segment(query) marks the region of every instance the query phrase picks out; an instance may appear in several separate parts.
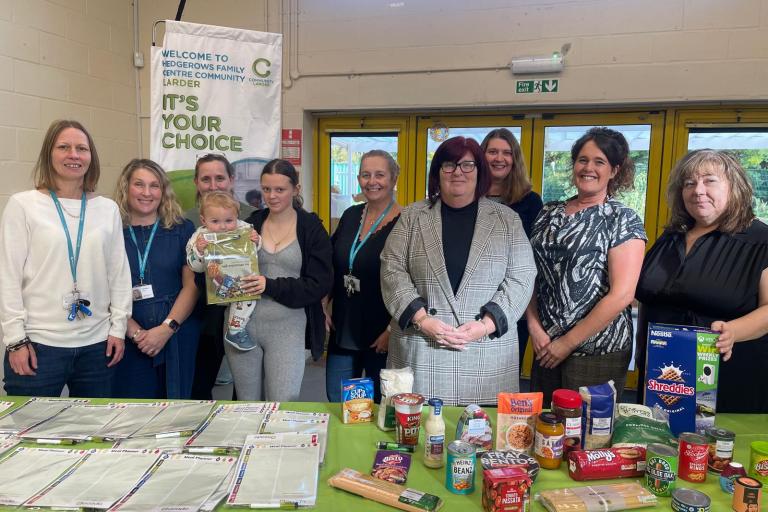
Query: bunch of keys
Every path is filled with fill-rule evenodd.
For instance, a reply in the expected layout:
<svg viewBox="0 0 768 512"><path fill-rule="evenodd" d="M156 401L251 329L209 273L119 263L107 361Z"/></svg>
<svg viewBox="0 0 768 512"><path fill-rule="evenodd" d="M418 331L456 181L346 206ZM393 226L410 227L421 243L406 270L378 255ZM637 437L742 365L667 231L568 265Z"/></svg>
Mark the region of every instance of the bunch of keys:
<svg viewBox="0 0 768 512"><path fill-rule="evenodd" d="M76 295L69 306L69 313L67 317L69 321L73 321L76 319L82 319L86 316L92 316L92 312L89 308L90 304L90 301L86 299L80 298L79 294L72 294Z"/></svg>
<svg viewBox="0 0 768 512"><path fill-rule="evenodd" d="M343 276L343 284L346 291L348 297L351 297L353 293L360 291L360 280L352 275L348 274Z"/></svg>

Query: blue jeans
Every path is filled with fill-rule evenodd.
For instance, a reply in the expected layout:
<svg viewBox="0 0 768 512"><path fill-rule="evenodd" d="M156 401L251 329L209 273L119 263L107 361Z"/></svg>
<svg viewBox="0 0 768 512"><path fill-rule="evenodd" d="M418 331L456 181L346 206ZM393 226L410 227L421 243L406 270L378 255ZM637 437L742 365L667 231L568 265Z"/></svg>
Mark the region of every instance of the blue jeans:
<svg viewBox="0 0 768 512"><path fill-rule="evenodd" d="M381 398L379 376L380 372L386 365L387 354L377 354L371 349L357 351L342 349L337 347L329 348L326 364L326 392L329 402L341 402L341 381L345 379L362 377L364 372L366 377L370 377L374 383L374 399L376 403L380 403Z"/></svg>
<svg viewBox="0 0 768 512"><path fill-rule="evenodd" d="M5 390L9 395L22 396L38 396L59 397L67 384L70 397L91 398L111 397L113 368L106 367L112 358L106 356L107 343L106 341L87 346L74 348L53 347L32 342L37 358L36 376L22 376L15 373L10 367L7 351L4 360L4 374Z"/></svg>

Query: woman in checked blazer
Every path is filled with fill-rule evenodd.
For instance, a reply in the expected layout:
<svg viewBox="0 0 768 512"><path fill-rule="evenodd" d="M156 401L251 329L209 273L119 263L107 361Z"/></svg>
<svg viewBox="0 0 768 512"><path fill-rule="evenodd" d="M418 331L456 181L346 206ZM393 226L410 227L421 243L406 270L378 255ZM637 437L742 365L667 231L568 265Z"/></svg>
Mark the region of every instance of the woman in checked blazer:
<svg viewBox="0 0 768 512"><path fill-rule="evenodd" d="M406 207L388 239L381 256L381 284L384 303L393 317L387 368L411 367L415 373L414 391L428 397L440 397L446 405L478 404L496 404L499 391L518 391L518 342L515 323L523 313L531 295L536 272L532 252L518 215L510 209L485 198L490 184L488 165L480 147L474 139L454 137L439 145L430 167L427 200Z"/></svg>

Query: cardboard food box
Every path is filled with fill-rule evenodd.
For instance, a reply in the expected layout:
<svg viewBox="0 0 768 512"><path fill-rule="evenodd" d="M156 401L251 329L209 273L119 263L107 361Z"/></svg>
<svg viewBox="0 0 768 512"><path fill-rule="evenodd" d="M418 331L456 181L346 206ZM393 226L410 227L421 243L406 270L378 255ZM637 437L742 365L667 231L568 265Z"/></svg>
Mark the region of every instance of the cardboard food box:
<svg viewBox="0 0 768 512"><path fill-rule="evenodd" d="M714 425L720 355L715 344L718 336L716 332L696 327L650 323L648 329L647 360L645 382L645 405L652 407L657 404L669 413L670 428L676 436L683 432L696 432L703 433L705 429Z"/></svg>
<svg viewBox="0 0 768 512"><path fill-rule="evenodd" d="M373 409L374 387L372 379L367 377L362 378L343 379L341 384L342 398L342 419L343 423L360 423L371 422L373 417Z"/></svg>

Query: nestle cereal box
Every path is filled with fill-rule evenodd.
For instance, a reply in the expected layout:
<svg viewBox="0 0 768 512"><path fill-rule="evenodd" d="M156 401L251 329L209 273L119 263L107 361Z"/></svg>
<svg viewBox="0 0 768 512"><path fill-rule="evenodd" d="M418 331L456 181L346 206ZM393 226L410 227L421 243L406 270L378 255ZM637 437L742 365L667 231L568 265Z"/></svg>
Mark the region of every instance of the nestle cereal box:
<svg viewBox="0 0 768 512"><path fill-rule="evenodd" d="M365 377L366 378L346 379L342 379L342 419L344 423L358 423L371 422L373 418L373 409L374 387L373 382L371 378Z"/></svg>
<svg viewBox="0 0 768 512"><path fill-rule="evenodd" d="M647 359L645 382L645 405L652 407L657 404L669 413L671 431L677 436L682 432L695 432L703 433L705 429L714 425L720 355L715 345L719 334L703 328L651 323L648 328Z"/></svg>

